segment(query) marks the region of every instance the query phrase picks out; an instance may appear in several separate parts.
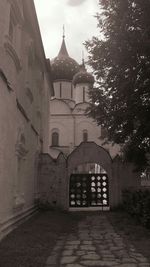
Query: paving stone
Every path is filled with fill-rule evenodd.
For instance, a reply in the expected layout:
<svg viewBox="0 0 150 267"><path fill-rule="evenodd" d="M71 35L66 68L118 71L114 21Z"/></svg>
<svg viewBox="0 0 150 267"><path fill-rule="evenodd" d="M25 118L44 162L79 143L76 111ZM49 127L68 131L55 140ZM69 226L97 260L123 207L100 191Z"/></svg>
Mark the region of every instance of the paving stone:
<svg viewBox="0 0 150 267"><path fill-rule="evenodd" d="M61 264L63 264L72 263L76 261L78 257L74 256L63 256L61 259Z"/></svg>
<svg viewBox="0 0 150 267"><path fill-rule="evenodd" d="M86 254L90 254L99 255L95 252L97 251L86 251Z"/></svg>
<svg viewBox="0 0 150 267"><path fill-rule="evenodd" d="M98 248L105 250L109 249L108 248L106 244L101 244L97 246L100 247ZM95 241L94 243L96 243Z"/></svg>
<svg viewBox="0 0 150 267"><path fill-rule="evenodd" d="M117 246L113 246L109 248L111 249L109 250L114 251L118 251L118 247Z"/></svg>
<svg viewBox="0 0 150 267"><path fill-rule="evenodd" d="M86 240L87 239L88 240L89 239L89 235L83 235L79 236L80 240ZM91 240L92 240L92 239L91 238Z"/></svg>
<svg viewBox="0 0 150 267"><path fill-rule="evenodd" d="M83 259L95 260L99 260L100 258L100 256L96 254L89 254L87 255L83 255L82 258Z"/></svg>
<svg viewBox="0 0 150 267"><path fill-rule="evenodd" d="M124 263L120 264L120 267L138 267L138 264L132 263Z"/></svg>
<svg viewBox="0 0 150 267"><path fill-rule="evenodd" d="M71 250L64 250L62 254L64 256L69 256L73 255L73 252L75 251Z"/></svg>
<svg viewBox="0 0 150 267"><path fill-rule="evenodd" d="M111 251L110 253L109 250L104 249L106 250L103 249L98 249L101 254L106 255L112 255Z"/></svg>
<svg viewBox="0 0 150 267"><path fill-rule="evenodd" d="M131 257L124 257L121 259L123 263L137 263L137 260Z"/></svg>
<svg viewBox="0 0 150 267"><path fill-rule="evenodd" d="M68 242L65 244L69 245L67 244L72 245L79 245L81 242L78 240L74 241L66 241Z"/></svg>
<svg viewBox="0 0 150 267"><path fill-rule="evenodd" d="M87 252L83 251L78 250L78 252L77 250L75 254L79 256L85 255L86 253Z"/></svg>
<svg viewBox="0 0 150 267"><path fill-rule="evenodd" d="M105 260L112 260L116 259L116 257L112 255L111 256L109 255L110 256L102 255L102 259Z"/></svg>
<svg viewBox="0 0 150 267"><path fill-rule="evenodd" d="M98 261L94 260L96 261L92 260L83 260L85 261L81 261L81 265L82 264L89 267L92 266L100 266L98 267L103 266L112 266L110 267L115 266L115 267L120 265L118 265L119 263L114 262L116 261L108 261L96 260Z"/></svg>
<svg viewBox="0 0 150 267"><path fill-rule="evenodd" d="M78 247L78 245L71 245L67 244L69 245L66 244L64 248L66 250L71 250L79 248Z"/></svg>
<svg viewBox="0 0 150 267"><path fill-rule="evenodd" d="M81 250L86 250L91 251L92 249L92 251L97 249L93 246L91 245L82 245L80 246Z"/></svg>
<svg viewBox="0 0 150 267"><path fill-rule="evenodd" d="M47 260L45 267L56 267L60 266L67 267L88 267L93 266L104 267L150 267L150 263L149 263L147 258L140 253L138 253L134 246L129 244L129 246L126 245L122 237L114 232L113 228L104 215L100 216L86 216L84 220L81 222L79 224L78 230L69 235L65 234L59 238L50 256Z"/></svg>
<svg viewBox="0 0 150 267"><path fill-rule="evenodd" d="M93 243L92 240L86 240L82 242L84 243L83 244L87 245L91 245Z"/></svg>
<svg viewBox="0 0 150 267"><path fill-rule="evenodd" d="M143 258L143 255L140 253L136 252L132 252L131 255L135 257L138 257L141 258L139 257Z"/></svg>

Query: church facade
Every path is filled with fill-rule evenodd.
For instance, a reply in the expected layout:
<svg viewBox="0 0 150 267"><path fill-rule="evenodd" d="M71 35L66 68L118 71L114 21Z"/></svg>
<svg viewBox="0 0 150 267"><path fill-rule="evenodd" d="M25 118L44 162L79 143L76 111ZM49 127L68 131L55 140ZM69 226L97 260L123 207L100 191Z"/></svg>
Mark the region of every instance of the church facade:
<svg viewBox="0 0 150 267"><path fill-rule="evenodd" d="M94 77L87 71L84 63L84 59L82 60L82 64L80 65L72 58L69 55L66 46L65 41L65 37L63 36L61 47L57 57L51 61L53 81L54 85L54 96L50 103L50 126L49 131L50 153L53 154L56 150L61 151L67 156L77 147L83 142L92 141L101 146L103 143L103 147L110 153L113 159L119 152L120 148L116 145L112 146L110 143L104 145L104 139L103 130L101 126L97 126L95 121L91 118L87 117L86 110L90 106L89 91L93 86L94 82Z"/></svg>

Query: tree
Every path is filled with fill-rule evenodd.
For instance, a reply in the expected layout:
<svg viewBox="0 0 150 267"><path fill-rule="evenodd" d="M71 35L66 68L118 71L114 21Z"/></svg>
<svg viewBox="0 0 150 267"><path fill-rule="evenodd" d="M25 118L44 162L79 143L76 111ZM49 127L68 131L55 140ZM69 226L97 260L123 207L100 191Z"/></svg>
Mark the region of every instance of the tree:
<svg viewBox="0 0 150 267"><path fill-rule="evenodd" d="M99 0L99 12L96 16L98 21L98 26L100 34L98 37L94 37L85 43L87 49L89 53L89 65L93 68L97 83L97 87L90 91L90 95L92 104L88 112L90 116L94 117L98 124L106 128L108 132L108 140L122 145L124 158L128 160L132 161L142 169L147 165L146 154L150 152L150 0Z"/></svg>

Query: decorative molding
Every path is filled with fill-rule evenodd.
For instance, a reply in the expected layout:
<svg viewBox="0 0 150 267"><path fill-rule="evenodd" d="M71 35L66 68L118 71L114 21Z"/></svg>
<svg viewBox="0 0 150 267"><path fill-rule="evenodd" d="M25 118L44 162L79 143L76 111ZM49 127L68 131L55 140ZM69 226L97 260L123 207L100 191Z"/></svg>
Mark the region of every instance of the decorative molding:
<svg viewBox="0 0 150 267"><path fill-rule="evenodd" d="M31 123L31 128L38 137L39 135L39 134L33 125Z"/></svg>
<svg viewBox="0 0 150 267"><path fill-rule="evenodd" d="M33 95L29 87L26 87L26 94L31 104L33 103L34 99Z"/></svg>
<svg viewBox="0 0 150 267"><path fill-rule="evenodd" d="M4 46L6 51L12 59L15 65L16 69L18 72L22 69L20 60L15 49L14 48L8 36L6 36L6 40L4 44Z"/></svg>
<svg viewBox="0 0 150 267"><path fill-rule="evenodd" d="M24 159L25 160L26 159L26 155L28 152L28 150L26 150L24 144L23 145L20 141L19 143L16 143L15 148L16 155L20 158Z"/></svg>
<svg viewBox="0 0 150 267"><path fill-rule="evenodd" d="M17 156L21 159L24 160L26 159L26 155L28 152L28 150L26 148L26 141L23 131L19 129L19 132L17 140L15 147L15 151Z"/></svg>
<svg viewBox="0 0 150 267"><path fill-rule="evenodd" d="M0 76L6 85L9 91L14 91L11 86L5 74L1 68L0 69Z"/></svg>
<svg viewBox="0 0 150 267"><path fill-rule="evenodd" d="M30 121L27 115L25 110L24 109L21 104L20 104L18 99L16 99L17 105L17 107L20 111L28 123Z"/></svg>
<svg viewBox="0 0 150 267"><path fill-rule="evenodd" d="M15 0L8 0L11 6L12 11L14 19L18 22L18 23L23 24L23 16L19 6L18 5L17 1Z"/></svg>

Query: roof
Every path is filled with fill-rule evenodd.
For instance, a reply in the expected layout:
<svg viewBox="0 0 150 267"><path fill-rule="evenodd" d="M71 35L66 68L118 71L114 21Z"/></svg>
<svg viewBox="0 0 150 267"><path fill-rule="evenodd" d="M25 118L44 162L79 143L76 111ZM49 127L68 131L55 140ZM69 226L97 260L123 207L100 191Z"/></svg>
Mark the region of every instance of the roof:
<svg viewBox="0 0 150 267"><path fill-rule="evenodd" d="M51 63L52 71L52 75L53 81L61 80L65 80L72 81L73 77L79 70L79 65L74 59L70 57L67 50L65 40L63 35L63 38L60 50L59 51L58 56L53 59Z"/></svg>
<svg viewBox="0 0 150 267"><path fill-rule="evenodd" d="M87 71L85 67L84 60L80 68L80 71L74 75L73 79L73 83L74 85L82 83L88 83L93 85L94 81L94 78L92 74L88 72Z"/></svg>

